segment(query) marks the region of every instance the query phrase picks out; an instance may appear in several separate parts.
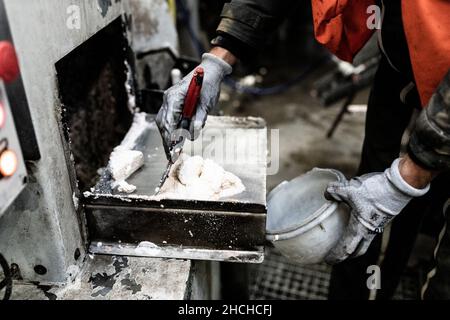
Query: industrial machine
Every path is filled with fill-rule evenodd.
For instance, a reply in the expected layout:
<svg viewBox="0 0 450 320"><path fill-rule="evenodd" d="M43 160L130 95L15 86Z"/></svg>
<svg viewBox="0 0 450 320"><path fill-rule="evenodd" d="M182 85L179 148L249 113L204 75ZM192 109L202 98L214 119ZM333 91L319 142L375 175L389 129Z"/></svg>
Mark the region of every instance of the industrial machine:
<svg viewBox="0 0 450 320"><path fill-rule="evenodd" d="M19 143L23 131L16 137L6 98L0 86L0 98L6 112L6 126L0 130L0 138L7 137L8 144L0 144L1 151L14 150L17 157L17 170L12 177L0 180L0 190L8 190L8 194L1 193L0 213L3 208L3 197L11 199L8 208L0 219L0 252L9 266L8 275L14 280L13 293L20 294L21 283L36 283L36 296L50 299L81 298L210 298L216 296L218 264L204 261L261 262L264 254L266 207L265 197L266 129L263 119L225 118L210 119L201 143L214 144L210 137L232 132L230 142L255 152L256 156L244 164L236 154L235 160L222 163L240 176L247 188L245 192L234 198L217 201L152 200L147 197L154 192L145 188L150 179L159 179L167 163L160 136L152 115L160 104L162 91L170 85L170 72L175 66L186 74L195 63L178 55L177 35L170 9L165 1L141 0L104 1L100 0L0 0L0 10L5 17L17 51L30 119L40 156L27 157L28 183L24 186L26 174ZM125 136L136 112L148 112L146 120L152 128L136 140L136 148L148 155L152 149L152 157L146 157L144 167L131 178L138 190L132 195L121 194L110 188L106 167L111 152ZM130 283L137 283L138 291L129 289ZM74 281L82 282L75 288L69 288ZM34 297L28 286L23 292ZM177 258L182 260L165 260L157 258ZM11 200L24 188L16 200ZM166 280L170 270L171 281Z"/></svg>
<svg viewBox="0 0 450 320"><path fill-rule="evenodd" d="M7 208L15 199L23 189L26 183L27 175L20 145L15 126L14 120L8 100L5 88L2 80L0 80L0 216L5 212Z"/></svg>
<svg viewBox="0 0 450 320"><path fill-rule="evenodd" d="M19 75L19 68L16 54L13 45L10 40L9 30L6 25L6 17L0 13L1 25L3 25L2 32L0 32L0 217L20 193L23 189L26 183L27 176L22 152L21 143L18 136L16 127L17 119L17 111L15 115L8 99L8 93L5 86L5 82L20 82Z"/></svg>

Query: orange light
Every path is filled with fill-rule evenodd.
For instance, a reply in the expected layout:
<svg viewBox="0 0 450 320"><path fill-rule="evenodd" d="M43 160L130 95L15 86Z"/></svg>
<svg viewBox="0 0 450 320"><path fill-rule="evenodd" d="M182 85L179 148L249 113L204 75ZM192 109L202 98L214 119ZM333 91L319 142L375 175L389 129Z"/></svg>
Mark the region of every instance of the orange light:
<svg viewBox="0 0 450 320"><path fill-rule="evenodd" d="M6 112L4 108L2 103L0 101L0 127L1 129L4 125L6 120Z"/></svg>
<svg viewBox="0 0 450 320"><path fill-rule="evenodd" d="M17 157L14 151L10 150L5 150L0 156L0 174L5 177L9 177L13 175L16 172L18 164Z"/></svg>

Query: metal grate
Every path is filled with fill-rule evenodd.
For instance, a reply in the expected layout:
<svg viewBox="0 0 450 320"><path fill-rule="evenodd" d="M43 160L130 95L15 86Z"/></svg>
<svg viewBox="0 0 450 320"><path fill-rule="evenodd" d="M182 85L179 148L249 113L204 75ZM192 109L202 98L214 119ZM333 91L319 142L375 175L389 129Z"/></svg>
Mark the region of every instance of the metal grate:
<svg viewBox="0 0 450 320"><path fill-rule="evenodd" d="M293 300L301 300L310 299L323 300L327 298L331 268L326 265L299 266L291 263L277 252L272 250L267 253L264 264L255 266L253 282L250 288L250 299L270 299Z"/></svg>
<svg viewBox="0 0 450 320"><path fill-rule="evenodd" d="M262 264L251 266L251 274L252 274L249 291L250 299L259 300L326 300L328 295L331 267L325 264L305 266L300 266L292 263L282 256L275 250L267 250L265 260ZM395 300L408 300L417 299L417 295L418 289L416 273L410 272L403 277L394 297Z"/></svg>

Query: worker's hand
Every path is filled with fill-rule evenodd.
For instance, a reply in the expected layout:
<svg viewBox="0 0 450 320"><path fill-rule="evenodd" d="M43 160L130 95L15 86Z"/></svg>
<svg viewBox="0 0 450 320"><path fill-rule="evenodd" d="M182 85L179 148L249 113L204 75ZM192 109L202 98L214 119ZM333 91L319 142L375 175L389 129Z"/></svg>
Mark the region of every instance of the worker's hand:
<svg viewBox="0 0 450 320"><path fill-rule="evenodd" d="M204 125L209 111L217 104L219 97L221 84L225 76L232 72L232 67L226 62L220 58L210 53L205 53L202 57L202 61L200 65L204 70L204 77L199 101L195 115L191 122L190 130L191 140L196 139ZM174 85L165 92L162 106L157 116L156 121L164 141L166 147L170 146L172 138L172 133L176 130L180 120L184 101L193 73L193 71L179 82Z"/></svg>
<svg viewBox="0 0 450 320"><path fill-rule="evenodd" d="M329 184L325 194L328 199L337 201L344 202L351 207L351 216L347 227L342 237L334 248L330 252L325 259L327 263L334 264L349 258L360 256L366 252L371 242L377 233L382 233L386 225L398 214L399 214L412 198L424 195L429 189L429 183L424 189L417 189L408 184L401 176L399 168L400 158L393 162L392 166L383 173L376 173L368 174L343 182L334 182Z"/></svg>

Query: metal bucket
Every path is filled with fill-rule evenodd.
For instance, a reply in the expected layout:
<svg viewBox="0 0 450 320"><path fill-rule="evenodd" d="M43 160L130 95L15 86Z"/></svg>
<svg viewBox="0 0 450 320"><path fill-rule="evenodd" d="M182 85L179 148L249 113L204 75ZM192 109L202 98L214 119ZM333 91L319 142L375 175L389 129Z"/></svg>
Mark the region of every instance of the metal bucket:
<svg viewBox="0 0 450 320"><path fill-rule="evenodd" d="M329 201L324 198L324 192L328 184L333 181L341 181L345 176L331 170L317 168L288 182L283 182L270 192L268 196L268 212L266 228L267 232L266 237L286 257L299 264L313 264L322 262L329 251L334 247L346 228L349 218L349 208L345 205Z"/></svg>

